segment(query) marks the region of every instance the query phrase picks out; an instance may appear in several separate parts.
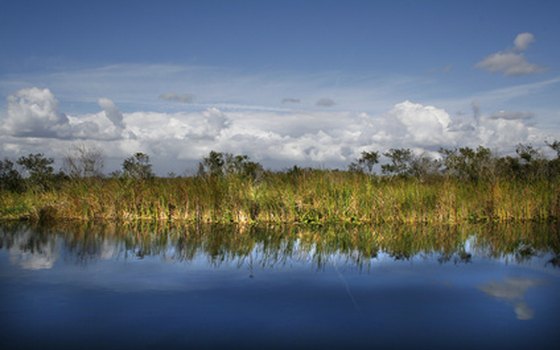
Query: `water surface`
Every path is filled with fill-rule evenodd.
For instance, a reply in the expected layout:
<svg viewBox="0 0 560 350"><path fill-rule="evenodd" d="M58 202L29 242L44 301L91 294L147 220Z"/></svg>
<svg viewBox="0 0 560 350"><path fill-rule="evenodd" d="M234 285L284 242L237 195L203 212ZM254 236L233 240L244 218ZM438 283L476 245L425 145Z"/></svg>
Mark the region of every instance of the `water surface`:
<svg viewBox="0 0 560 350"><path fill-rule="evenodd" d="M402 348L548 348L558 343L560 318L560 241L556 228L549 225L440 227L253 227L219 226L180 227L143 225L129 226L95 225L84 226L68 225L41 227L13 223L0 226L0 347L4 349L87 348L121 349L168 348Z"/></svg>

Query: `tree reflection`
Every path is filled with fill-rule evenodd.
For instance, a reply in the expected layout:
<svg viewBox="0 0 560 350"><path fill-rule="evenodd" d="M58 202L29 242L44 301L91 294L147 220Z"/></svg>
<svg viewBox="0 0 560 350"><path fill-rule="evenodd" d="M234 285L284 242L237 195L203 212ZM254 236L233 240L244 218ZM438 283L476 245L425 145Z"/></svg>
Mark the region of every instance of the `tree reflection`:
<svg viewBox="0 0 560 350"><path fill-rule="evenodd" d="M421 226L377 226L351 225L309 226L188 225L184 226L157 222L143 222L135 224L96 223L80 224L66 222L53 225L36 226L23 222L13 222L0 224L0 248L8 250L14 262L23 266L49 268L59 256L81 263L99 259L159 257L167 261L191 261L198 257L204 257L213 266L234 262L240 266L261 267L272 267L298 261L312 264L320 269L334 260L343 260L360 268L374 266L380 255L387 256L395 260L408 260L418 257L434 258L440 263L470 263L477 257L499 258L522 263L537 256L545 256L549 267L559 267L560 242L557 226L538 224L509 225Z"/></svg>

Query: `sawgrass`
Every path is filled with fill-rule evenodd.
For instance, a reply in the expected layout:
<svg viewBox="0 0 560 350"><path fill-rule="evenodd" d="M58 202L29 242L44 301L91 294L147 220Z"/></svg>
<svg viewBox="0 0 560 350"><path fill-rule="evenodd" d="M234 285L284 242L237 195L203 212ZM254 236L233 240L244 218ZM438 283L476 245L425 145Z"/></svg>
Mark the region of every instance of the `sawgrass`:
<svg viewBox="0 0 560 350"><path fill-rule="evenodd" d="M474 222L550 221L560 218L560 183L558 179L531 181L496 179L489 181L465 181L441 176L422 181L415 178L401 178L377 177L359 173L322 170L308 170L297 173L268 173L257 181L237 176L215 177L161 178L146 180L120 179L81 179L65 182L52 191L15 193L0 192L0 219L61 220L77 220L82 221L103 220L123 222L144 221L163 221L221 223L298 223L315 224L338 223L429 223L452 224Z"/></svg>

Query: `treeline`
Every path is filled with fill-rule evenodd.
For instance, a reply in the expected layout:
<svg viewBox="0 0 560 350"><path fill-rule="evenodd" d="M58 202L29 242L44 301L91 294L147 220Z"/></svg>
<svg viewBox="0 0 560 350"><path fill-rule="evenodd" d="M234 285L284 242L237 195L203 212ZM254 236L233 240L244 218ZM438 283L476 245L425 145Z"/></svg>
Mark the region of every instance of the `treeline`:
<svg viewBox="0 0 560 350"><path fill-rule="evenodd" d="M103 174L103 155L97 150L80 147L64 160L63 168L57 172L53 169L54 160L39 153L21 157L14 162L6 159L0 162L0 219L28 219L45 223L52 220L106 221L133 222L138 220L204 223L298 223L315 224L338 223L432 223L455 224L467 222L556 221L560 218L560 142L556 141L547 145L556 152L555 157L547 158L531 145L518 145L514 156L496 156L486 147L440 150L441 157L436 159L414 153L409 149L391 149L385 152L365 151L344 170L326 170L295 167L282 171L269 171L246 156L212 151L200 161L196 175L155 177L149 155L137 152L124 160L120 170L108 175Z"/></svg>
<svg viewBox="0 0 560 350"><path fill-rule="evenodd" d="M393 149L381 154L389 161L381 166L381 174L389 176L411 177L423 180L431 177L444 176L456 178L467 181L492 180L496 178L504 178L529 180L546 179L560 175L560 141L545 144L556 153L556 158L548 159L537 149L530 145L520 144L515 148L516 156L506 156L500 157L493 154L489 148L481 146L475 149L466 147L451 149L440 149L441 158L435 159L425 155L415 156L411 150L406 148ZM374 174L374 166L379 163L381 156L377 151L364 151L359 158L350 164L349 171L353 171Z"/></svg>
<svg viewBox="0 0 560 350"><path fill-rule="evenodd" d="M408 148L391 149L382 153L378 151L365 151L347 167L348 172L391 178L409 178L424 181L444 177L458 179L464 181L492 181L498 178L531 181L555 178L560 174L560 140L545 144L556 153L556 158L548 159L537 149L531 145L519 144L515 150L516 156L497 156L488 148L481 146L475 149L467 147L439 150L441 157L436 159L426 155L416 155ZM63 167L56 172L53 166L55 160L40 153L22 156L14 162L8 159L0 160L0 190L20 193L27 190L42 191L56 189L69 180L88 178L113 178L137 180L147 180L156 178L149 155L139 152L132 155L123 161L121 169L107 175L103 174L104 156L100 150L79 145L63 161ZM248 156L212 151L199 163L196 177L229 177L234 176L254 180L258 180L274 172L266 171L261 164L250 160ZM318 170L295 166L290 169L280 172L294 175ZM170 173L167 177L181 177Z"/></svg>

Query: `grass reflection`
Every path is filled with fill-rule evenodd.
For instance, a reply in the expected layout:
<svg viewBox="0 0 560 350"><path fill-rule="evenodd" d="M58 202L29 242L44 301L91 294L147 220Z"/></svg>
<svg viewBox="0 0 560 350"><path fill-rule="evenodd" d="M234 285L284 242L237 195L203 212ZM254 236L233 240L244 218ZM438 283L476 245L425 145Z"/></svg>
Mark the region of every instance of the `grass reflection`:
<svg viewBox="0 0 560 350"><path fill-rule="evenodd" d="M64 256L72 258L82 263L92 260L118 258L142 258L148 256L158 256L166 260L177 261L190 261L203 255L213 267L232 262L241 265L272 267L295 261L308 262L320 269L334 259L341 259L360 268L373 266L381 255L390 257L395 260L405 260L426 256L435 258L441 263L469 263L476 256L522 262L537 256L546 256L548 260L547 267L558 267L560 252L560 239L557 225L531 223L511 225L495 225L491 224L442 226L428 225L385 225L381 226L359 225L327 225L321 226L295 225L177 225L159 221L119 225L107 222L81 224L64 222L53 225L35 225L24 222L9 222L0 224L0 248L8 250L13 255L26 254L27 258ZM28 266L34 266L32 262L28 262Z"/></svg>

